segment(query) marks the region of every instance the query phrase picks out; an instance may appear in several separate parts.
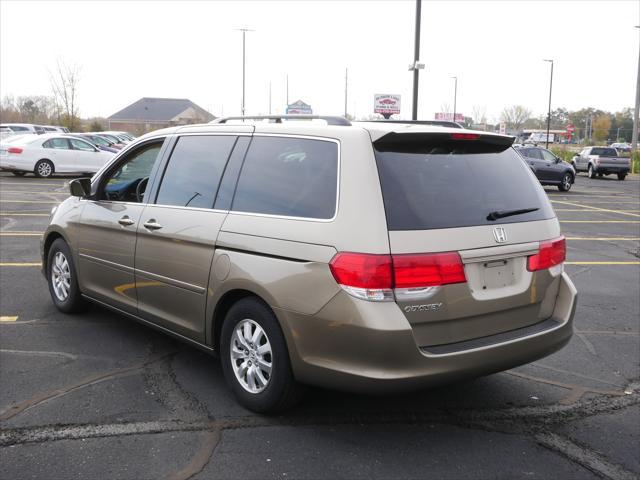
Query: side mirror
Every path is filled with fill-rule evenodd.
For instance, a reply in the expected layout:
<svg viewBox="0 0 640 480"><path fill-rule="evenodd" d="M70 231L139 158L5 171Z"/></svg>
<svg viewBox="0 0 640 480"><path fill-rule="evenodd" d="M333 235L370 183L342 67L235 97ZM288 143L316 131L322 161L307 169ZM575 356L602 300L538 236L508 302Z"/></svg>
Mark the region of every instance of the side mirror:
<svg viewBox="0 0 640 480"><path fill-rule="evenodd" d="M78 178L80 179L75 179L71 181L69 185L70 189L70 195L77 197L86 197L90 195L91 191L91 178Z"/></svg>

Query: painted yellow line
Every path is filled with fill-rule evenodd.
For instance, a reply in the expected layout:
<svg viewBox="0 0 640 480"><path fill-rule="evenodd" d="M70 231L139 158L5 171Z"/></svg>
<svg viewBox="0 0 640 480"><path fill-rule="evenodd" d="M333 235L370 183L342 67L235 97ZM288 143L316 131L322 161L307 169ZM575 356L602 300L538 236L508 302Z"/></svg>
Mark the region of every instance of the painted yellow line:
<svg viewBox="0 0 640 480"><path fill-rule="evenodd" d="M0 199L0 204L7 203L21 203L42 204L56 204L56 205L60 203L60 201L42 201L22 200L10 200Z"/></svg>
<svg viewBox="0 0 640 480"><path fill-rule="evenodd" d="M617 201L619 202L611 201L590 201L588 204L579 202L580 201L573 202L573 205L580 206L590 206L590 204L611 204L620 205L627 204L640 205L640 200L636 201ZM565 203L564 201L556 200L549 200L553 203Z"/></svg>
<svg viewBox="0 0 640 480"><path fill-rule="evenodd" d="M572 262L565 262L565 265L640 265L640 261L574 261Z"/></svg>
<svg viewBox="0 0 640 480"><path fill-rule="evenodd" d="M4 190L0 189L0 193L7 194L31 194L54 195L63 195L70 196L70 192L42 191L13 191Z"/></svg>
<svg viewBox="0 0 640 480"><path fill-rule="evenodd" d="M0 316L0 322L15 322L19 317L17 316Z"/></svg>
<svg viewBox="0 0 640 480"><path fill-rule="evenodd" d="M12 237L17 236L42 236L43 232L0 232L0 236Z"/></svg>
<svg viewBox="0 0 640 480"><path fill-rule="evenodd" d="M0 216L42 216L47 217L51 214L47 213L25 213L5 212L0 212Z"/></svg>
<svg viewBox="0 0 640 480"><path fill-rule="evenodd" d="M571 193L563 195L557 194L553 194L549 195L549 198L553 198L562 197L569 198L579 196L587 196L593 198L619 198L623 199L630 198L637 198L634 194L618 195L603 195L583 193Z"/></svg>
<svg viewBox="0 0 640 480"><path fill-rule="evenodd" d="M554 208L554 211L559 212L582 212L593 213L597 213L592 210L584 208L576 209L570 209ZM634 210L615 210L616 213L621 212L623 212L640 213L640 210L636 209ZM607 212L601 212L604 213L609 213Z"/></svg>
<svg viewBox="0 0 640 480"><path fill-rule="evenodd" d="M588 209L595 211L599 211L613 213L618 213L616 214L631 216L636 217L640 217L640 214L631 213L627 212L622 212L615 210L608 209L604 209L587 205L583 205L570 202L562 201L554 201L557 203L566 205L582 207Z"/></svg>
<svg viewBox="0 0 640 480"><path fill-rule="evenodd" d="M2 262L4 263L0 263L0 267L39 267L41 266L41 262Z"/></svg>
<svg viewBox="0 0 640 480"><path fill-rule="evenodd" d="M605 241L640 241L640 237L565 237L566 240L570 240L574 241L578 240Z"/></svg>
<svg viewBox="0 0 640 480"><path fill-rule="evenodd" d="M602 223L611 224L639 224L640 221L636 220L560 220L559 223L569 223L592 224L604 224Z"/></svg>

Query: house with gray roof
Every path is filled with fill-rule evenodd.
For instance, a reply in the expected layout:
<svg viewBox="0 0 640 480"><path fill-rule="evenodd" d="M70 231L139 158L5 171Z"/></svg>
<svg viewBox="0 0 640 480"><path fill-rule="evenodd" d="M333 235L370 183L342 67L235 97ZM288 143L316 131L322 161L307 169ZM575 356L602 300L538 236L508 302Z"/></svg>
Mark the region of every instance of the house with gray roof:
<svg viewBox="0 0 640 480"><path fill-rule="evenodd" d="M188 99L160 98L144 97L107 118L109 130L126 131L139 135L154 130L171 126L198 123L205 123L215 119L213 115Z"/></svg>

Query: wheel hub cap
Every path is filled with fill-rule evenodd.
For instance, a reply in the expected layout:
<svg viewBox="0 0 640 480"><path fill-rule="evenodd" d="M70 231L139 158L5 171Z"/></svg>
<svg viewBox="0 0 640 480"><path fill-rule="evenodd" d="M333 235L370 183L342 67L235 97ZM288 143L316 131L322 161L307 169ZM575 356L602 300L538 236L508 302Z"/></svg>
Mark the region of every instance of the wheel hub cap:
<svg viewBox="0 0 640 480"><path fill-rule="evenodd" d="M273 357L270 343L266 333L260 325L253 320L245 319L238 323L235 328L232 339L230 349L231 366L240 385L247 391L251 393L260 393L266 388L270 381L271 377Z"/></svg>

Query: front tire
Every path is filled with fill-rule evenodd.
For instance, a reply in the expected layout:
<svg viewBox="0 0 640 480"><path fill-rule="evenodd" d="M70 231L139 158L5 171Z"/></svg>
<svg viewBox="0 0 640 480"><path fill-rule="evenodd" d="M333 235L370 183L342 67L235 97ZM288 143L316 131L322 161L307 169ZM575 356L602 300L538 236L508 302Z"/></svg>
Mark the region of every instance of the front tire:
<svg viewBox="0 0 640 480"><path fill-rule="evenodd" d="M626 174L620 173L617 174L618 180L622 181L625 180L626 176Z"/></svg>
<svg viewBox="0 0 640 480"><path fill-rule="evenodd" d="M588 169L588 178L592 179L595 178L596 174L595 169L594 171L593 165L589 164Z"/></svg>
<svg viewBox="0 0 640 480"><path fill-rule="evenodd" d="M565 173L563 177L560 185L558 185L558 189L565 192L570 190L573 183L573 176L569 173Z"/></svg>
<svg viewBox="0 0 640 480"><path fill-rule="evenodd" d="M37 177L42 178L48 178L52 176L54 172L54 166L52 162L48 160L39 160L36 164L34 169L34 173Z"/></svg>
<svg viewBox="0 0 640 480"><path fill-rule="evenodd" d="M262 301L254 297L245 297L232 306L225 317L221 333L220 354L224 376L239 403L249 410L260 413L270 413L288 409L300 400L302 390L293 377L286 343L279 324L274 314Z"/></svg>
<svg viewBox="0 0 640 480"><path fill-rule="evenodd" d="M70 249L66 242L62 238L58 238L52 244L48 252L46 270L49 289L53 302L58 309L65 313L75 313L80 312L86 309L88 305L87 301L83 299L78 285L77 274Z"/></svg>

